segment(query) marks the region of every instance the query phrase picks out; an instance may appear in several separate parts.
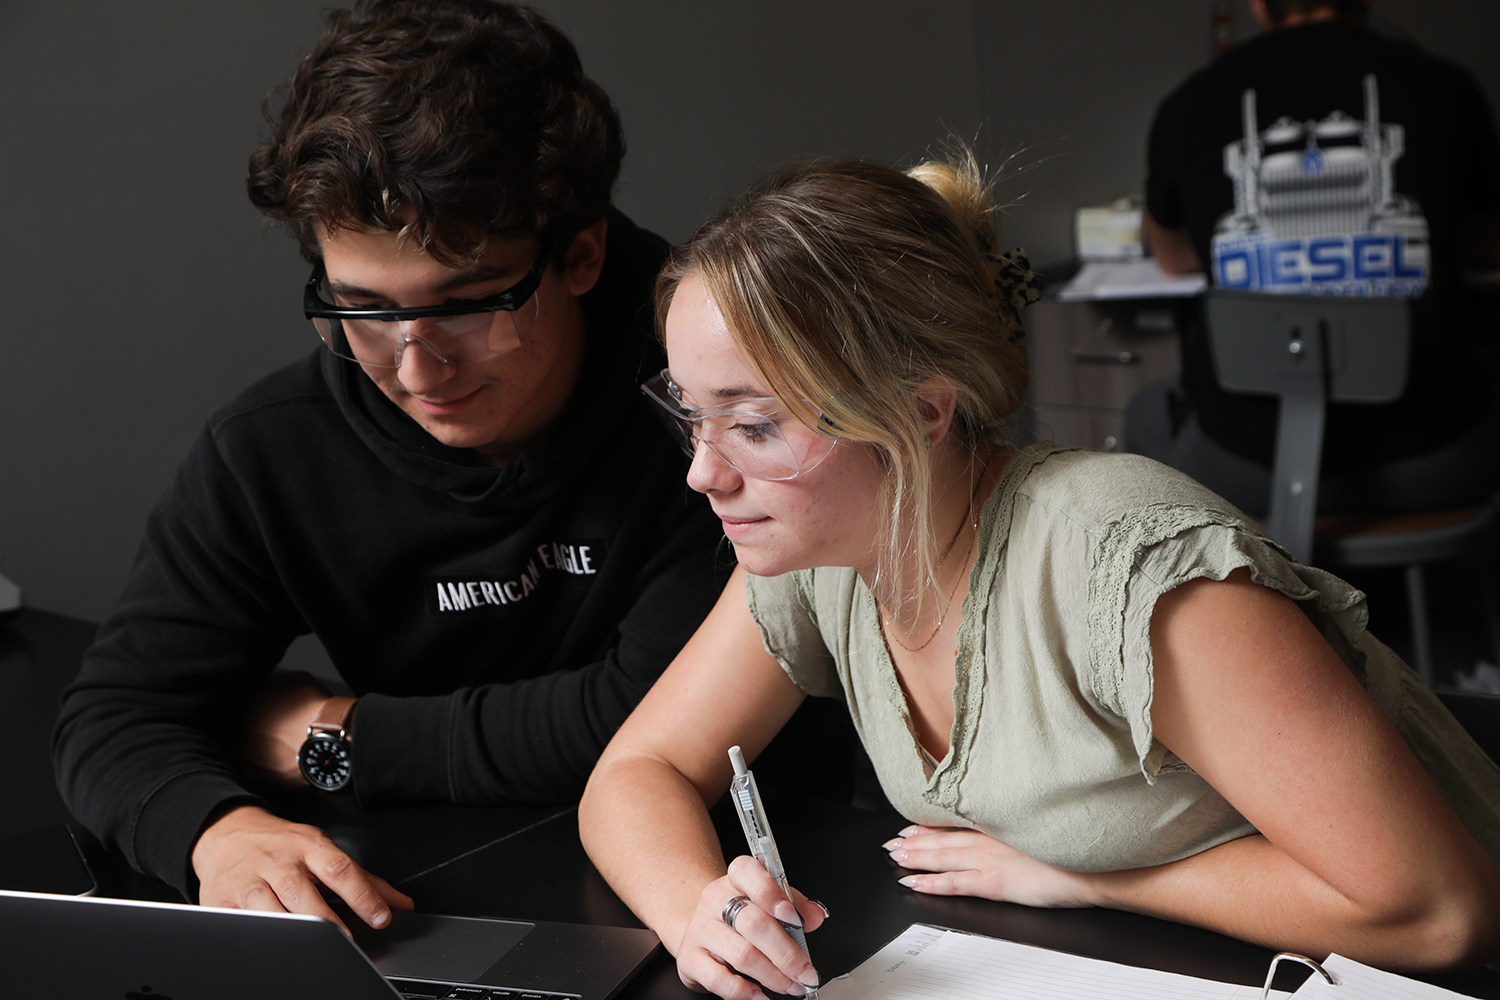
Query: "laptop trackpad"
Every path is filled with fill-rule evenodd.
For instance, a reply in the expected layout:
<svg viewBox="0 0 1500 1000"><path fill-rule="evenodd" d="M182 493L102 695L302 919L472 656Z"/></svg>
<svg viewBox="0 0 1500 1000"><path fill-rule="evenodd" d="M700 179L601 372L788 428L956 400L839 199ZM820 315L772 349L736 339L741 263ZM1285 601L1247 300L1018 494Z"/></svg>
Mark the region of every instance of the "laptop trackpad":
<svg viewBox="0 0 1500 1000"><path fill-rule="evenodd" d="M383 976L389 977L459 982L475 982L533 929L534 925L522 922L469 918L393 910L393 924L384 930L374 930L355 918L344 917L357 943Z"/></svg>

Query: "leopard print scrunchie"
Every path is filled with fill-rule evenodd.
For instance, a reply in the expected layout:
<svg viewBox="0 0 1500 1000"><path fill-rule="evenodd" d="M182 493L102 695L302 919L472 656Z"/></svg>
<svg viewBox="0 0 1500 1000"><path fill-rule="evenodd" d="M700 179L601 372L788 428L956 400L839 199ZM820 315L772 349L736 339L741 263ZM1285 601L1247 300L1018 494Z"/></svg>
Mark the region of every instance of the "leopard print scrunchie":
<svg viewBox="0 0 1500 1000"><path fill-rule="evenodd" d="M985 237L979 235L979 242L992 279L998 315L1009 342L1015 344L1026 336L1020 317L1021 310L1026 306L1039 300L1041 296L1035 281L1035 275L1023 248L1018 248L1007 254L997 254Z"/></svg>

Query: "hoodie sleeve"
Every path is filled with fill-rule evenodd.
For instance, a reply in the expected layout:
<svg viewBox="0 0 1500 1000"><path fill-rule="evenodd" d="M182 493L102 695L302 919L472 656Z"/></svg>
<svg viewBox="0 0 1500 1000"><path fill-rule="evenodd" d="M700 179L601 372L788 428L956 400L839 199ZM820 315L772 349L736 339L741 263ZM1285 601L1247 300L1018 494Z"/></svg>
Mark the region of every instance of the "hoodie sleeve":
<svg viewBox="0 0 1500 1000"><path fill-rule="evenodd" d="M187 858L209 816L226 803L259 801L238 778L224 747L225 736L236 727L244 702L263 681L297 631L305 631L255 540L248 511L207 429L194 441L170 488L149 517L130 577L114 612L106 619L73 684L64 693L54 737L54 764L61 794L76 817L138 870L166 881L192 900L197 884Z"/></svg>

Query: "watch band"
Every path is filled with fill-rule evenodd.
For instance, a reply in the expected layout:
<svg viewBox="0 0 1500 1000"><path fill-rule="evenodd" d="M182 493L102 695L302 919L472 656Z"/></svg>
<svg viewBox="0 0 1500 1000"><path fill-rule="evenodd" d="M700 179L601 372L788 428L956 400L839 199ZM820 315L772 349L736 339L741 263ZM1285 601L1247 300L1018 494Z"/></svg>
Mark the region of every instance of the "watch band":
<svg viewBox="0 0 1500 1000"><path fill-rule="evenodd" d="M308 726L308 737L320 732L331 733L346 742L352 742L352 737L348 729L350 717L357 699L345 696L332 696L325 701L318 714Z"/></svg>
<svg viewBox="0 0 1500 1000"><path fill-rule="evenodd" d="M347 696L329 697L319 708L317 715L309 725L307 737L298 752L297 763L303 778L312 786L326 792L340 791L349 785L352 773L351 742L349 731L355 699Z"/></svg>

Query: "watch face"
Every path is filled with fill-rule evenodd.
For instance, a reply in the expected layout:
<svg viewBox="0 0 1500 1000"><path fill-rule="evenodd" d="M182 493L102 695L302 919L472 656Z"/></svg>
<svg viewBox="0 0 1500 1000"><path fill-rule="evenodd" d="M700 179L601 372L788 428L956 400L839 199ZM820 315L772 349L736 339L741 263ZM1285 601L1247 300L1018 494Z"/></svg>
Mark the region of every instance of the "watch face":
<svg viewBox="0 0 1500 1000"><path fill-rule="evenodd" d="M306 740L299 751L298 762L301 772L308 782L315 787L327 791L339 790L348 784L353 769L348 745L331 733L315 733Z"/></svg>

